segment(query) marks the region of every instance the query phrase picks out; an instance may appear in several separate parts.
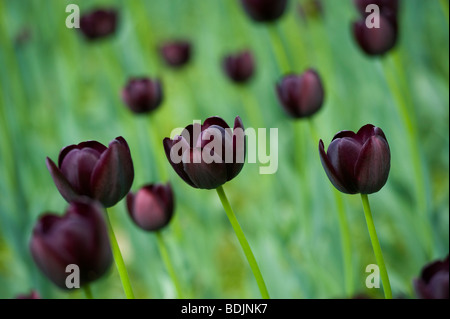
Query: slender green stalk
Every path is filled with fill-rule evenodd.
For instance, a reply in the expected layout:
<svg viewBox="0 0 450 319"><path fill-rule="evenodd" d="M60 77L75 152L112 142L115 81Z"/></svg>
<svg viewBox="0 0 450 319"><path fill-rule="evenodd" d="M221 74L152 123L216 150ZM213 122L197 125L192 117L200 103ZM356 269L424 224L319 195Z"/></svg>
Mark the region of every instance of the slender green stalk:
<svg viewBox="0 0 450 319"><path fill-rule="evenodd" d="M446 19L447 23L448 25L449 23L449 5L448 0L440 0L441 7Z"/></svg>
<svg viewBox="0 0 450 319"><path fill-rule="evenodd" d="M269 33L270 38L277 63L281 74L284 74L291 71L291 67L285 46L280 36L280 33L278 29L278 25L274 24L270 24L267 28Z"/></svg>
<svg viewBox="0 0 450 319"><path fill-rule="evenodd" d="M361 197L363 205L366 221L372 245L377 263L380 270L380 274L383 286L385 297L387 299L392 299L392 293L389 279L386 267L378 238L373 220L369 202L367 194L361 194Z"/></svg>
<svg viewBox="0 0 450 319"><path fill-rule="evenodd" d="M115 262L122 284L125 294L127 299L135 299L134 295L129 278L127 271L120 249L115 235L107 211L106 214L106 219L110 240L113 255Z"/></svg>
<svg viewBox="0 0 450 319"><path fill-rule="evenodd" d="M343 257L344 268L345 278L345 289L347 296L352 296L354 283L353 282L353 266L351 252L351 246L350 233L348 223L346 216L344 207L342 197L338 190L333 187L333 191L337 208L338 214L338 218L341 240L341 246Z"/></svg>
<svg viewBox="0 0 450 319"><path fill-rule="evenodd" d="M216 190L219 197L226 213L231 224L242 248L252 271L254 276L256 280L263 299L271 299L268 292L263 278L255 258L253 254L249 244L237 219L230 205L222 186L219 186Z"/></svg>
<svg viewBox="0 0 450 319"><path fill-rule="evenodd" d="M94 299L92 293L91 289L89 284L85 284L84 286L83 284L83 290L85 294L87 300L88 299Z"/></svg>
<svg viewBox="0 0 450 319"><path fill-rule="evenodd" d="M149 134L153 148L153 153L157 168L160 181L166 181L168 177L167 169L163 147L162 139L160 139L159 131L157 126L151 114L149 117Z"/></svg>
<svg viewBox="0 0 450 319"><path fill-rule="evenodd" d="M260 127L264 127L264 121L261 115L262 111L256 100L254 96L247 86L243 86L239 85L237 88L239 92L238 92L242 101L247 117L250 121L251 125L256 129Z"/></svg>
<svg viewBox="0 0 450 319"><path fill-rule="evenodd" d="M172 264L161 232L157 231L156 234L159 249L164 263L171 278L173 282L179 299L183 298L182 290L178 279L175 271Z"/></svg>

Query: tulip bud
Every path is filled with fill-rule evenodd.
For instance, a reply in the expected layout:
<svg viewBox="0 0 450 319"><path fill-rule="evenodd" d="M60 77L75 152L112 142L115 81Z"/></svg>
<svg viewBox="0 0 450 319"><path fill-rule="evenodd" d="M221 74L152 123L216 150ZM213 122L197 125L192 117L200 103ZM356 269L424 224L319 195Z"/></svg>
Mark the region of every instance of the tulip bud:
<svg viewBox="0 0 450 319"><path fill-rule="evenodd" d="M276 87L279 101L286 113L295 118L309 117L319 111L323 104L324 98L324 90L319 74L314 70L310 69L300 75L293 74L283 77Z"/></svg>
<svg viewBox="0 0 450 319"><path fill-rule="evenodd" d="M15 299L41 299L40 295L34 290L31 290L29 294L21 294L16 296Z"/></svg>
<svg viewBox="0 0 450 319"><path fill-rule="evenodd" d="M173 215L174 209L174 202L172 189L170 184L165 185L159 184L151 184L143 187L134 194L130 192L127 196L127 203L128 213L137 226L147 231L158 231L167 225L170 221Z"/></svg>
<svg viewBox="0 0 450 319"><path fill-rule="evenodd" d="M112 9L98 9L100 10L95 10L82 15L80 19L80 29L81 31L87 39L92 40L103 38L114 33L116 29L117 23L117 14L116 10Z"/></svg>
<svg viewBox="0 0 450 319"><path fill-rule="evenodd" d="M112 256L107 229L103 217L103 210L101 206L94 202L84 200L71 203L63 216L48 214L41 216L34 228L30 244L30 248L33 259L42 272L57 286L64 289L71 288L66 286L66 280L70 272L66 272L67 265L77 265L79 270L79 282L80 286L98 279L104 275L112 263Z"/></svg>
<svg viewBox="0 0 450 319"><path fill-rule="evenodd" d="M414 280L414 287L418 298L423 299L449 299L449 256L447 256L445 260L441 261L435 261L429 264L422 269L420 277Z"/></svg>
<svg viewBox="0 0 450 319"><path fill-rule="evenodd" d="M110 207L114 205L124 197L130 190L134 177L134 170L130 152L128 145L122 137L118 137L110 143L108 148L99 142L93 141L83 142L77 145L71 145L62 149L59 155L58 166L47 156L46 163L57 188L66 201L71 202L85 196L99 201L106 207Z"/></svg>
<svg viewBox="0 0 450 319"><path fill-rule="evenodd" d="M166 137L163 142L166 155L175 172L187 183L194 188L209 189L213 189L218 187L237 176L243 167L244 163L246 143L243 124L239 116L235 118L233 133L225 121L219 117L211 117L205 120L203 124L196 123L185 128L181 136L177 136L172 140Z"/></svg>
<svg viewBox="0 0 450 319"><path fill-rule="evenodd" d="M257 22L271 22L276 20L280 18L283 14L287 6L287 0L240 0L246 12L250 17L252 19Z"/></svg>
<svg viewBox="0 0 450 319"><path fill-rule="evenodd" d="M238 53L226 56L223 61L223 69L226 74L233 82L238 83L244 83L248 81L252 76L254 72L254 61L253 56L250 51L246 51L238 52Z"/></svg>
<svg viewBox="0 0 450 319"><path fill-rule="evenodd" d="M380 128L367 124L360 129L356 134L351 131L341 131L335 135L326 153L325 153L323 141L319 141L319 151L322 164L325 171L332 184L341 192L351 194L359 193L364 194L370 194L379 191L385 184L389 175L390 165L390 151L388 143L383 132Z"/></svg>
<svg viewBox="0 0 450 319"><path fill-rule="evenodd" d="M379 28L367 28L365 19L358 21L353 24L353 34L358 44L365 53L372 56L377 55L382 55L388 52L396 45L398 35L397 21L394 19L389 19L382 15L380 15L380 23Z"/></svg>
<svg viewBox="0 0 450 319"><path fill-rule="evenodd" d="M165 43L160 47L160 53L165 62L170 66L175 67L180 67L186 64L190 60L191 54L191 44L187 41L180 40L178 41L173 41Z"/></svg>
<svg viewBox="0 0 450 319"><path fill-rule="evenodd" d="M161 104L163 97L163 95L160 81L147 78L131 78L128 82L122 92L122 98L124 102L130 109L132 111L138 114L151 112L157 108Z"/></svg>

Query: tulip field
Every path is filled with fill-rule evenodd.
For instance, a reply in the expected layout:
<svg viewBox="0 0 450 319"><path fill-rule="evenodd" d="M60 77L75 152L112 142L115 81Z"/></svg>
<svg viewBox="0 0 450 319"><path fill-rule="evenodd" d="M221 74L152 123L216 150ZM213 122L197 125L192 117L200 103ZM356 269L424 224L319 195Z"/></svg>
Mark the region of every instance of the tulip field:
<svg viewBox="0 0 450 319"><path fill-rule="evenodd" d="M85 299L350 299L355 298L448 299L449 209L449 2L442 0L94 0L0 0L0 298Z"/></svg>

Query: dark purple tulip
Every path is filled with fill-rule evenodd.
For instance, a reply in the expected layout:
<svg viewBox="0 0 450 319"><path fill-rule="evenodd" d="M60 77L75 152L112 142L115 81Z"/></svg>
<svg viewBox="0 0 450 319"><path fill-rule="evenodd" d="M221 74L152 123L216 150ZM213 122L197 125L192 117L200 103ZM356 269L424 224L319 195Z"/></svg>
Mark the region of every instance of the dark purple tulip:
<svg viewBox="0 0 450 319"><path fill-rule="evenodd" d="M118 19L116 10L112 9L99 9L83 14L80 19L80 29L84 35L87 39L92 40L96 39L103 38L114 33L116 29Z"/></svg>
<svg viewBox="0 0 450 319"><path fill-rule="evenodd" d="M370 194L379 191L385 184L389 175L390 165L390 151L388 143L384 134L381 129L370 124L366 124L356 134L351 131L341 131L335 135L326 153L324 149L324 145L321 139L319 143L319 151L322 164L328 177L333 185L340 191L344 193L351 194L359 193L364 194Z"/></svg>
<svg viewBox="0 0 450 319"><path fill-rule="evenodd" d="M48 214L41 216L34 228L30 244L30 248L33 259L42 272L55 284L64 289L66 288L66 279L70 272L66 273L66 267L71 264L79 266L80 286L93 281L104 275L112 263L112 256L107 229L103 217L103 209L99 203L84 200L71 203L63 216Z"/></svg>
<svg viewBox="0 0 450 319"><path fill-rule="evenodd" d="M250 17L252 19L257 22L269 22L274 21L280 18L283 14L287 6L287 0L241 0L244 9Z"/></svg>
<svg viewBox="0 0 450 319"><path fill-rule="evenodd" d="M229 78L234 82L239 83L244 83L251 79L252 75L253 76L255 65L253 56L250 51L246 50L235 54L231 54L225 57L222 64L224 71Z"/></svg>
<svg viewBox="0 0 450 319"><path fill-rule="evenodd" d="M164 43L160 48L160 53L164 60L169 66L176 67L181 67L189 62L191 55L191 46L190 42L182 40L175 40L177 41L172 41Z"/></svg>
<svg viewBox="0 0 450 319"><path fill-rule="evenodd" d="M127 203L128 213L137 226L147 231L158 231L167 225L170 221L173 215L174 209L174 200L172 188L169 184L165 185L161 184L150 184L141 188L134 194L130 192L127 196Z"/></svg>
<svg viewBox="0 0 450 319"><path fill-rule="evenodd" d="M371 56L383 55L392 49L396 44L398 36L398 32L397 21L389 19L382 15L380 15L380 28L368 28L366 25L365 19L361 19L353 24L353 34L358 44L365 53Z"/></svg>
<svg viewBox="0 0 450 319"><path fill-rule="evenodd" d="M233 132L229 127L225 121L219 117L211 117L205 120L203 124L196 123L185 128L180 136L176 136L172 141L170 138L165 138L163 142L166 155L170 163L178 175L187 183L194 188L209 189L213 189L218 187L237 176L243 167L246 147L244 127L241 119L238 115L235 119ZM218 148L213 145L217 144Z"/></svg>
<svg viewBox="0 0 450 319"><path fill-rule="evenodd" d="M161 84L159 80L153 80L145 77L143 78L131 78L126 85L122 92L122 98L125 104L134 112L138 114L151 112L157 108L161 104L163 97L162 89Z"/></svg>
<svg viewBox="0 0 450 319"><path fill-rule="evenodd" d="M423 299L449 299L449 256L447 256L445 260L441 261L440 260L432 262L424 267L421 272L420 278L414 280L414 287L418 298Z"/></svg>
<svg viewBox="0 0 450 319"><path fill-rule="evenodd" d="M315 70L309 69L300 75L292 74L283 77L276 87L279 101L286 113L295 118L299 118L308 117L319 111L323 104L324 98L324 89L319 75Z"/></svg>
<svg viewBox="0 0 450 319"><path fill-rule="evenodd" d="M64 148L60 151L58 162L58 166L47 156L46 163L51 174L56 186L63 197L69 202L76 200L84 196L100 201L106 207L110 207L114 205L124 197L130 190L134 177L134 170L130 152L128 145L122 137L118 137L110 143L108 148L102 144L96 141L91 141L83 142L77 145L71 145Z"/></svg>
<svg viewBox="0 0 450 319"><path fill-rule="evenodd" d="M41 299L40 295L34 290L31 290L29 294L21 294L16 296L15 299Z"/></svg>

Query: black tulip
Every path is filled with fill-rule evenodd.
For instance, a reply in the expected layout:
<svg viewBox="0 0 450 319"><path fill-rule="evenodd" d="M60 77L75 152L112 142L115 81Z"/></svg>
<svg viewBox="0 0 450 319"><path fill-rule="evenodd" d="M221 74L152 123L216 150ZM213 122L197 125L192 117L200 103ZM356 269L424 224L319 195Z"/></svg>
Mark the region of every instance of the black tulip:
<svg viewBox="0 0 450 319"><path fill-rule="evenodd" d="M173 41L169 41L160 46L160 53L166 64L172 67L180 67L185 65L189 62L191 55L191 46L190 42L183 40L175 40Z"/></svg>
<svg viewBox="0 0 450 319"><path fill-rule="evenodd" d="M255 65L254 59L252 53L247 50L233 54L227 55L223 60L222 66L225 73L229 78L231 80L236 83L245 83L249 81L252 77L254 73Z"/></svg>
<svg viewBox="0 0 450 319"><path fill-rule="evenodd" d="M87 39L92 40L103 38L113 34L116 30L118 17L117 11L113 9L99 9L88 12L82 15L80 19L80 29L81 31Z"/></svg>
<svg viewBox="0 0 450 319"><path fill-rule="evenodd" d="M288 0L241 0L244 9L251 19L257 22L271 22L279 19L283 14L287 6Z"/></svg>
<svg viewBox="0 0 450 319"><path fill-rule="evenodd" d="M144 77L142 78L131 78L126 85L122 91L122 98L124 102L129 108L132 111L137 114L148 113L156 109L162 103L163 97L161 82L158 80Z"/></svg>
<svg viewBox="0 0 450 319"><path fill-rule="evenodd" d="M112 256L107 229L103 217L103 209L101 205L94 202L84 200L71 203L63 216L48 214L41 216L34 228L30 244L30 248L33 259L42 272L56 285L61 288L66 289L66 279L69 274L65 271L68 265L74 264L79 267L80 281L80 286L98 279L104 275L112 263Z"/></svg>
<svg viewBox="0 0 450 319"><path fill-rule="evenodd" d="M449 255L443 260L438 260L431 263L427 265L422 269L420 277L414 280L414 287L418 298L423 299L449 299Z"/></svg>

